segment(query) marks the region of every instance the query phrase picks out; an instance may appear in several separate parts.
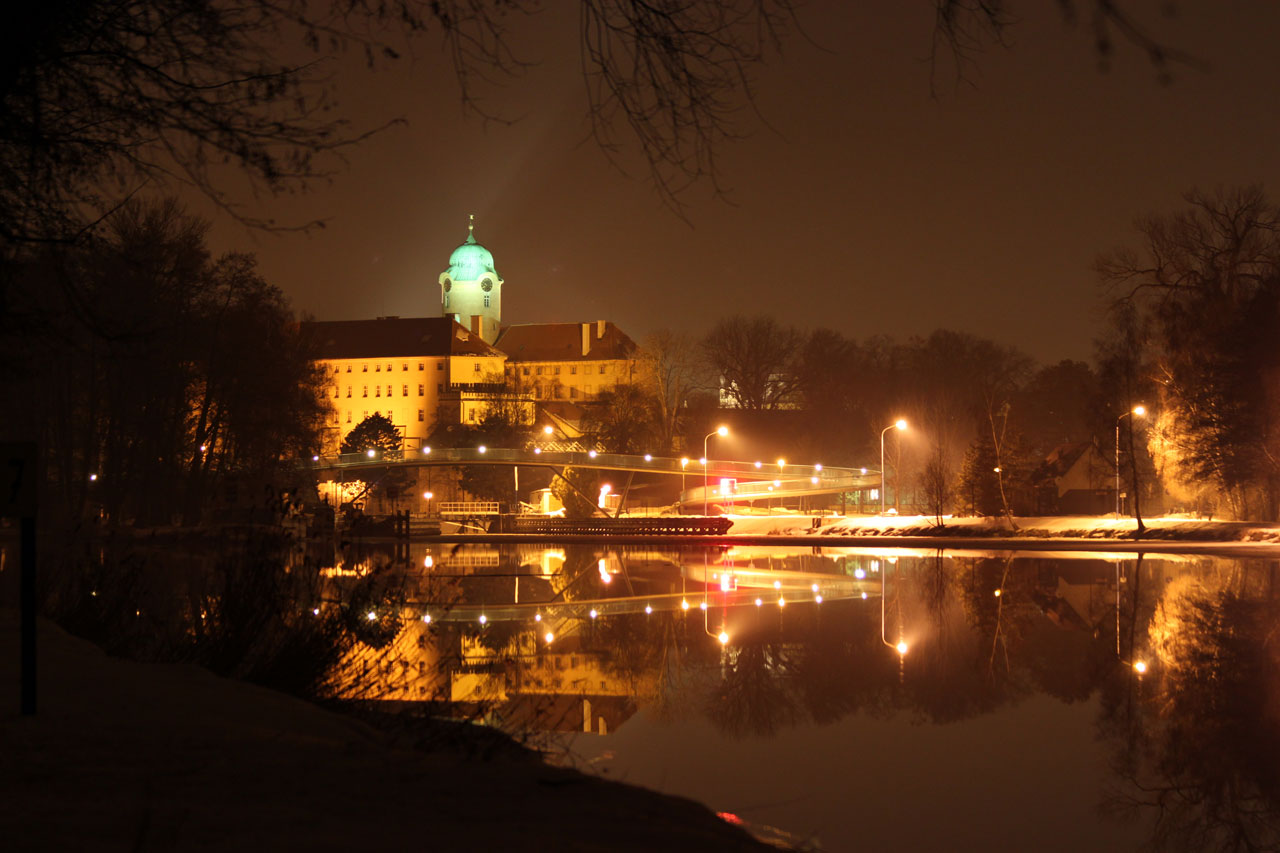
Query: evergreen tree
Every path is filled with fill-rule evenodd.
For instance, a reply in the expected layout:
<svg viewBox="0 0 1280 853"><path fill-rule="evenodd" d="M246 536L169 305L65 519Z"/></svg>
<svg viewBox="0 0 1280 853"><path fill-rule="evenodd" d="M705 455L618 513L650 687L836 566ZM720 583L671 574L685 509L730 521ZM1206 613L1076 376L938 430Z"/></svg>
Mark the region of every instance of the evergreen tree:
<svg viewBox="0 0 1280 853"><path fill-rule="evenodd" d="M401 437L399 431L388 417L376 412L363 420L352 429L344 439L341 446L341 453L364 453L370 450L385 452L399 450L401 446Z"/></svg>

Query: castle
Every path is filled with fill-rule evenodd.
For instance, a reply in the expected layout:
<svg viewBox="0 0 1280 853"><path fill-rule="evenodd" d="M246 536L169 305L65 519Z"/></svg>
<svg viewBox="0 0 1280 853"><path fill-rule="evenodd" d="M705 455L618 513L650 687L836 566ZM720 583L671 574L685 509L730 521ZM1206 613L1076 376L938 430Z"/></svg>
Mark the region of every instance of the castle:
<svg viewBox="0 0 1280 853"><path fill-rule="evenodd" d="M325 453L335 452L343 437L365 418L376 413L387 416L398 429L405 448L422 447L438 423L478 423L498 400L518 400L517 409L568 432L580 417L581 407L614 385L635 381L637 347L630 337L609 321L513 325L501 325L502 280L489 250L476 241L472 216L465 241L452 252L447 269L439 274L441 316L416 318L382 317L370 320L315 321L302 324L318 348L317 365L324 375L323 392L330 406L325 427Z"/></svg>

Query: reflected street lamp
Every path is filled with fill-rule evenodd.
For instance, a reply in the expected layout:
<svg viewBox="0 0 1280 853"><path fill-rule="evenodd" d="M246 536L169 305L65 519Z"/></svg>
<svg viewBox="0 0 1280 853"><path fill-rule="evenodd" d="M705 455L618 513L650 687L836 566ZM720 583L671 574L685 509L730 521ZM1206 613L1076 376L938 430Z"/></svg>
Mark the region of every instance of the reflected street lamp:
<svg viewBox="0 0 1280 853"><path fill-rule="evenodd" d="M906 419L899 419L881 431L880 444L881 449L880 458L881 465L880 472L881 476L880 493L880 514L883 515L885 511L885 460L884 439L885 433L891 429L896 429L900 431L906 430L908 425Z"/></svg>
<svg viewBox="0 0 1280 853"><path fill-rule="evenodd" d="M704 516L708 515L708 442L710 437L717 435L723 437L728 435L729 431L727 426L721 425L715 430L708 434L704 438L703 468L704 470Z"/></svg>
<svg viewBox="0 0 1280 853"><path fill-rule="evenodd" d="M1139 417L1145 416L1146 411L1144 406L1138 405L1130 411L1123 413L1116 419L1115 431L1115 514L1118 520L1120 514L1120 422L1126 417L1132 415Z"/></svg>

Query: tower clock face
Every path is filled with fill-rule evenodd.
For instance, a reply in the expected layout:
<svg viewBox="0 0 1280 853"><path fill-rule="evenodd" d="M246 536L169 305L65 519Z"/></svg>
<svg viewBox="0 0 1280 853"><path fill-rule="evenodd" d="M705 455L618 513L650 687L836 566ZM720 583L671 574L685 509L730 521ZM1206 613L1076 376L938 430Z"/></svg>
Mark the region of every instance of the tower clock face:
<svg viewBox="0 0 1280 853"><path fill-rule="evenodd" d="M488 292L492 290L493 286L493 282L487 278L482 281L481 286L483 291Z"/></svg>
<svg viewBox="0 0 1280 853"><path fill-rule="evenodd" d="M449 292L451 290L452 284L451 280L446 279L443 283L443 288L445 292Z"/></svg>

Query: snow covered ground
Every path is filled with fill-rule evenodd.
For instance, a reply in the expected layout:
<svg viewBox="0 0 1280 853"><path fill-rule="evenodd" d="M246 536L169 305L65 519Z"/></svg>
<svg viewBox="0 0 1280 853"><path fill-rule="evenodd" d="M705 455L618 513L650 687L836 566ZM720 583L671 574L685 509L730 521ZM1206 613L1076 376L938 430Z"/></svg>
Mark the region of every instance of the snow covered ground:
<svg viewBox="0 0 1280 853"><path fill-rule="evenodd" d="M1135 540L1195 543L1217 543L1280 544L1280 524L1214 521L1178 516L1144 519L1145 530L1139 537L1134 519L1091 516L1015 517L1013 527L1004 519L944 516L941 527L933 516L883 516L733 515L732 535L766 536L879 537L992 537L1024 539L1051 539L1131 541Z"/></svg>

